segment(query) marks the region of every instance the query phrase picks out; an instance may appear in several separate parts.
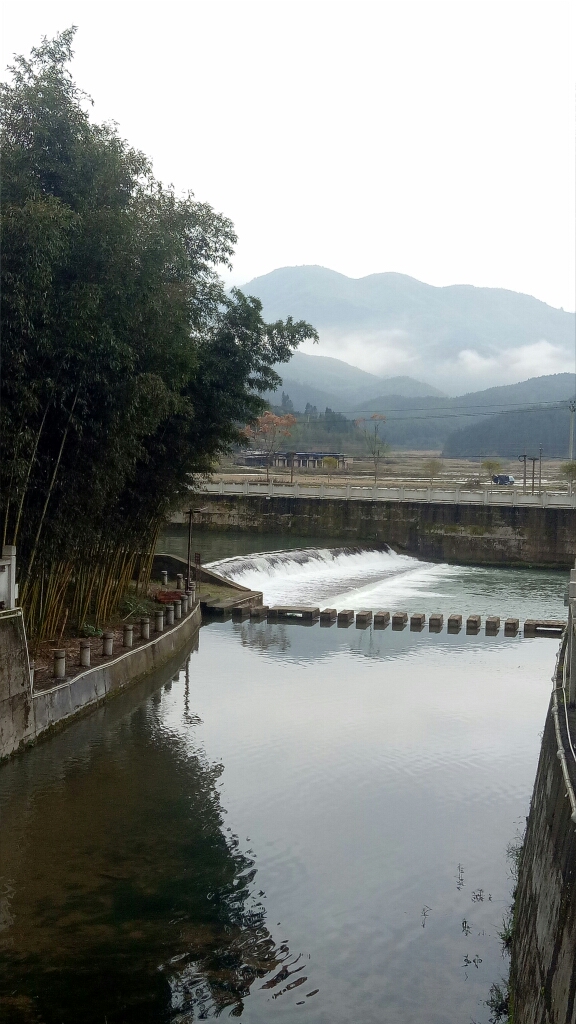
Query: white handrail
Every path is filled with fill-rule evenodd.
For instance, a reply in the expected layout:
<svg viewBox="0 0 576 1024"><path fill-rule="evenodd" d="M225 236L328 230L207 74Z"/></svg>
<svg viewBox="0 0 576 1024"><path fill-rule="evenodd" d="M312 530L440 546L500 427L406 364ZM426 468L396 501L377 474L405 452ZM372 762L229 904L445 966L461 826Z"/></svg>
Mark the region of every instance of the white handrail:
<svg viewBox="0 0 576 1024"><path fill-rule="evenodd" d="M338 484L298 482L293 484L246 480L236 483L231 483L221 480L204 482L196 488L203 493L262 495L285 497L311 497L323 500L328 499L412 502L476 505L480 504L507 507L576 508L576 495L544 492L540 495L524 494L519 491L495 491L485 488L479 491L467 491L458 485L451 489L442 489L425 486L418 488L409 488L404 485L399 486L344 483Z"/></svg>

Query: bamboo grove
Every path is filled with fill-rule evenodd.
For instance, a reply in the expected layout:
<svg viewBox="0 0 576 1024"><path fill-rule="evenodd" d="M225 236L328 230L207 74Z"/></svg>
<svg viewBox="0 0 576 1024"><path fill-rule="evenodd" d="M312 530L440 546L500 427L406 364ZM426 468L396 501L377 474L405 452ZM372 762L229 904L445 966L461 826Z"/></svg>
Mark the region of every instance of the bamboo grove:
<svg viewBox="0 0 576 1024"><path fill-rule="evenodd" d="M195 475L209 473L219 455L243 439L243 428L264 411L261 393L281 383L272 366L288 360L299 341L316 335L310 325L290 319L266 325L259 301L236 290L226 293L217 270L230 265L236 238L230 221L190 195L180 197L154 179L149 161L120 138L114 126L92 124L88 102L69 74L73 29L34 49L29 58L18 57L1 92L2 174L2 317L0 435L0 527L4 544L17 545L21 600L32 635L43 637L92 617L98 625L113 612L131 580L146 588L159 528L174 509L188 502Z"/></svg>

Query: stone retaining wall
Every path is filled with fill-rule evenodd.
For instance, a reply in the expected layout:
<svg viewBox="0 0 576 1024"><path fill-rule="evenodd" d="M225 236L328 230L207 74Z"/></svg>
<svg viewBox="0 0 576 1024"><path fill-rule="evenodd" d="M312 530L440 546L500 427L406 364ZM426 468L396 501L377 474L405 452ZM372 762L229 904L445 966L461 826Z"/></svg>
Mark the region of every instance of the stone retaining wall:
<svg viewBox="0 0 576 1024"><path fill-rule="evenodd" d="M292 533L300 537L331 538L352 543L386 543L396 551L435 561L446 561L454 563L561 568L573 568L576 543L576 510L564 508L493 506L438 503L307 498L303 497L202 495L202 508L194 511L193 524L195 530L241 531L278 534L281 548L281 536Z"/></svg>
<svg viewBox="0 0 576 1024"><path fill-rule="evenodd" d="M14 609L16 615L0 617L0 740L0 758L7 757L53 728L95 705L166 663L188 644L197 632L201 623L201 611L198 603L190 613L167 631L148 641L126 651L103 664L89 669L48 689L33 692L30 686L30 676L21 609Z"/></svg>

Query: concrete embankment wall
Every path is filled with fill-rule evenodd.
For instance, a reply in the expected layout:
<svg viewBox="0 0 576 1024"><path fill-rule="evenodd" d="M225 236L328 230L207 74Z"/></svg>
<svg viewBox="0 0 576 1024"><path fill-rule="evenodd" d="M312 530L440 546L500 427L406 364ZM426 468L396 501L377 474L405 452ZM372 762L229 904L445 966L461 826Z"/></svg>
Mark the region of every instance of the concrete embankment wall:
<svg viewBox="0 0 576 1024"><path fill-rule="evenodd" d="M510 981L514 1024L573 1024L576 1020L576 828L571 818L571 805L557 752L558 746L552 713L549 709L544 733L524 845L521 857L515 909L515 920ZM571 757L566 739L567 759ZM560 722L565 713L561 708Z"/></svg>
<svg viewBox="0 0 576 1024"><path fill-rule="evenodd" d="M386 543L397 551L436 561L498 565L531 565L554 568L569 568L573 566L576 543L576 509L453 504L428 502L351 500L326 498L202 495L194 512L193 525L195 530L238 530L257 533L293 534L304 537L336 538L340 541Z"/></svg>
<svg viewBox="0 0 576 1024"><path fill-rule="evenodd" d="M42 734L92 707L168 662L191 643L201 625L201 611L199 604L175 626L151 640L111 658L108 662L87 670L50 688L33 692L31 688L25 637L20 609L16 609L14 618L0 617L0 758L6 757L39 738Z"/></svg>

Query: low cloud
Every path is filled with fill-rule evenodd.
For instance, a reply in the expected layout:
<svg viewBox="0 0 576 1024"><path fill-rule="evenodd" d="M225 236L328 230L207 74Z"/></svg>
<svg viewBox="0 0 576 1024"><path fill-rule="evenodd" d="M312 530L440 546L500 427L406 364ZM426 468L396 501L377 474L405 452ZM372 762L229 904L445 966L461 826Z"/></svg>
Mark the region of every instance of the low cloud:
<svg viewBox="0 0 576 1024"><path fill-rule="evenodd" d="M515 383L532 377L574 371L574 352L543 339L528 345L504 348L492 353L480 352L473 348L465 348L456 353L443 353L438 341L432 346L421 343L402 330L344 333L322 331L319 345L305 344L302 350L311 354L329 356L342 360L368 372L382 377L407 375L435 386L450 394L455 395L499 385Z"/></svg>
<svg viewBox="0 0 576 1024"><path fill-rule="evenodd" d="M320 332L320 340L317 346L307 342L302 347L302 351L312 354L332 357L342 360L370 373L384 377L405 374L414 375L420 361L418 353L414 351L413 342L408 332L398 329L385 331L371 332L338 333L324 330Z"/></svg>

